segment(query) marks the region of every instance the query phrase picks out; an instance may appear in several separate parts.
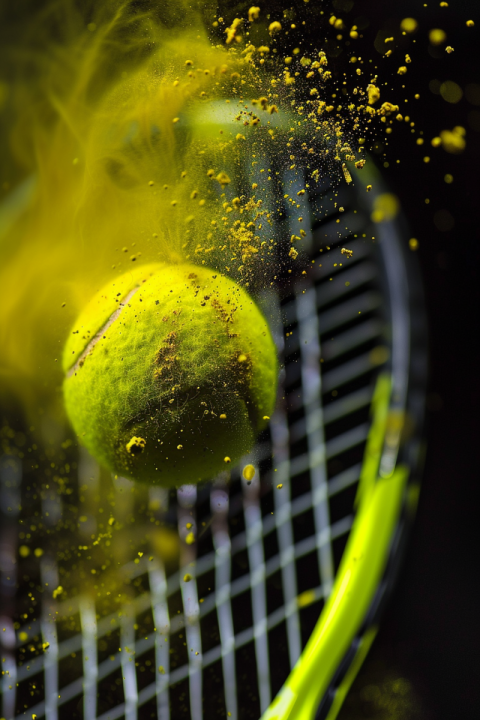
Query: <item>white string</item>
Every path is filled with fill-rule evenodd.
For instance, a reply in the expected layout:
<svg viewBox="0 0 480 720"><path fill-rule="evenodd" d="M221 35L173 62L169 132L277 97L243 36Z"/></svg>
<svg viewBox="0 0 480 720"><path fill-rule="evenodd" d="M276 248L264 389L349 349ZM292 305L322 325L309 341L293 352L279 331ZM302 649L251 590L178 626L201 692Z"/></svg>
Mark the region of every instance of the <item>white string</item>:
<svg viewBox="0 0 480 720"><path fill-rule="evenodd" d="M45 696L45 714L48 720L57 720L58 714L59 687L58 680L58 643L56 626L55 603L52 593L58 588L58 570L56 564L50 556L44 555L41 560L40 566L41 570L41 579L45 594L42 604L41 629L44 645L44 668Z"/></svg>
<svg viewBox="0 0 480 720"><path fill-rule="evenodd" d="M237 698L235 656L235 642L230 590L231 574L231 545L228 527L228 518L229 500L225 485L219 485L213 489L210 498L210 505L213 516L212 531L215 550L215 573L216 603L222 654L222 663L226 709L232 720L237 720L238 713Z"/></svg>
<svg viewBox="0 0 480 720"><path fill-rule="evenodd" d="M84 681L83 681L84 703L83 701L84 717L90 720L95 720L96 716L97 698L98 665L97 650L97 627L95 605L93 599L88 596L82 596L80 600L80 613L82 632L82 648Z"/></svg>
<svg viewBox="0 0 480 720"><path fill-rule="evenodd" d="M301 358L301 368L307 436L310 473L312 491L320 575L325 597L329 595L332 587L334 573L332 548L331 544L326 462L326 447L321 419L322 413L322 381L320 371L320 346L315 288L309 288L303 293L296 296Z"/></svg>
<svg viewBox="0 0 480 720"><path fill-rule="evenodd" d="M135 630L134 628L135 618L128 605L123 611L121 619L121 632L120 636L121 648L120 654L124 694L125 700L125 720L137 720L138 694L135 661L136 654L135 649Z"/></svg>
<svg viewBox="0 0 480 720"><path fill-rule="evenodd" d="M155 626L155 636L156 680L155 685L156 691L158 720L170 720L169 688L170 670L170 623L167 599L167 583L163 564L149 569L149 576L152 608Z"/></svg>
<svg viewBox="0 0 480 720"><path fill-rule="evenodd" d="M263 544L262 515L259 499L259 490L260 486L258 468L254 478L250 485L242 478L244 501L244 512L248 555L250 570L253 622L253 631L257 669L257 676L260 700L260 707L262 714L268 707L271 700L269 660L267 630L267 618L265 572L265 566Z"/></svg>

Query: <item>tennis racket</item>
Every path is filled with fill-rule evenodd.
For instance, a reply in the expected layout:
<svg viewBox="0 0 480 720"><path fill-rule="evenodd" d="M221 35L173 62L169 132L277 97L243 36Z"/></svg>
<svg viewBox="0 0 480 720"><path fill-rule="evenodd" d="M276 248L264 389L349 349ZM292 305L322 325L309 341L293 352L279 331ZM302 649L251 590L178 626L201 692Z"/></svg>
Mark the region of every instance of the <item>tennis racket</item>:
<svg viewBox="0 0 480 720"><path fill-rule="evenodd" d="M174 493L154 487L133 493L133 484L120 478L115 481L115 520L128 525L131 536L149 526L165 531L176 549L170 558L163 551L139 553L126 546L115 571L121 599L113 609L94 598L86 553L66 563L51 546L41 555L20 556L18 533L42 518L47 527L60 527L68 501L53 490L32 492L39 479L27 463L6 455L0 461L0 482L2 615L0 633L2 647L1 716L5 718L46 718L200 720L226 717L238 720L334 720L374 639L385 604L395 581L419 494L426 377L426 331L421 285L402 215L374 224L370 218L376 198L388 191L370 162L362 171L351 170L352 182L333 183L327 171L286 171L280 158L270 157L267 163L277 181L270 193L284 206L274 230L284 271L257 299L271 325L282 367L275 413L251 454L229 473L200 486L183 486ZM70 503L78 503L80 516L74 541L79 548L89 548L96 531L101 480L95 461L60 438L75 475ZM284 251L301 213L306 232L301 249L303 276ZM87 573L85 591L62 600L62 574L70 562L73 574ZM25 202L30 188L24 186L3 210L2 221L7 224ZM236 168L236 189L263 181L246 161L242 176ZM242 466L252 464L257 472L249 483L243 478ZM29 621L21 621L26 608Z"/></svg>

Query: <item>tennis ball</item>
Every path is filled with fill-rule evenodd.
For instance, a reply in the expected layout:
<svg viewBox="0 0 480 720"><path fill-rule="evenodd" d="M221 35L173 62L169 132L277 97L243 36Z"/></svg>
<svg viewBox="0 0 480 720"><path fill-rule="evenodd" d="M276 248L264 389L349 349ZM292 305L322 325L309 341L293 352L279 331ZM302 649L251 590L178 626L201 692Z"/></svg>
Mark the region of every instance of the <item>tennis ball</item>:
<svg viewBox="0 0 480 720"><path fill-rule="evenodd" d="M143 266L123 275L101 289L78 318L65 346L63 358L65 406L73 427L80 439L99 462L115 473L144 483L176 486L210 478L227 467L225 457L234 463L251 450L257 434L263 429L275 404L278 370L276 351L266 320L248 293L232 280L213 270L188 264L170 265L158 264Z"/></svg>

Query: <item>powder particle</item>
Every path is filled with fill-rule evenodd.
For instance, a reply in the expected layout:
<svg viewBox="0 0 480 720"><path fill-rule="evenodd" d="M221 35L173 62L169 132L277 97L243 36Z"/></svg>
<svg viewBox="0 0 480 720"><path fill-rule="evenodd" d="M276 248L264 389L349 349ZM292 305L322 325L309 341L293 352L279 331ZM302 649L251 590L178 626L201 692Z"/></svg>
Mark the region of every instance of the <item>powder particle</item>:
<svg viewBox="0 0 480 720"><path fill-rule="evenodd" d="M377 102L380 98L380 92L379 88L375 85L370 83L367 87L368 101L368 105L372 105Z"/></svg>
<svg viewBox="0 0 480 720"><path fill-rule="evenodd" d="M270 24L268 29L271 36L281 31L282 29L280 22L276 21Z"/></svg>
<svg viewBox="0 0 480 720"><path fill-rule="evenodd" d="M140 437L133 436L127 444L126 447L128 453L132 455L137 455L143 452L146 445L146 442L144 438Z"/></svg>
<svg viewBox="0 0 480 720"><path fill-rule="evenodd" d="M445 130L440 133L440 136L443 148L448 152L452 154L458 154L464 151L466 144L465 137L465 129L459 126L455 126L452 131Z"/></svg>
<svg viewBox="0 0 480 720"><path fill-rule="evenodd" d="M429 39L432 45L439 45L445 42L447 36L444 30L437 28L430 30Z"/></svg>
<svg viewBox="0 0 480 720"><path fill-rule="evenodd" d="M255 467L251 464L247 464L243 469L242 473L243 477L249 485L251 483L254 477L256 472Z"/></svg>

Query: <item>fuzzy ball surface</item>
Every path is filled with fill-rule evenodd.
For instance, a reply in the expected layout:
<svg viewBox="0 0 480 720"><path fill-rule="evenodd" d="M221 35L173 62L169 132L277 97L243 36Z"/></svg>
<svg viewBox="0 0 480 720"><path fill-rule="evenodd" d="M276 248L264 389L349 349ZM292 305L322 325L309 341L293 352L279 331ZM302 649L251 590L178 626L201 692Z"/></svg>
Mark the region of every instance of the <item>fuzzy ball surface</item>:
<svg viewBox="0 0 480 720"><path fill-rule="evenodd" d="M234 463L251 450L257 435L266 425L275 403L278 374L276 349L266 320L253 300L237 283L213 270L188 264L170 265L141 266L103 287L79 316L66 343L63 356L65 406L74 429L81 441L98 461L116 474L149 484L176 486L212 478L226 467L225 457Z"/></svg>

